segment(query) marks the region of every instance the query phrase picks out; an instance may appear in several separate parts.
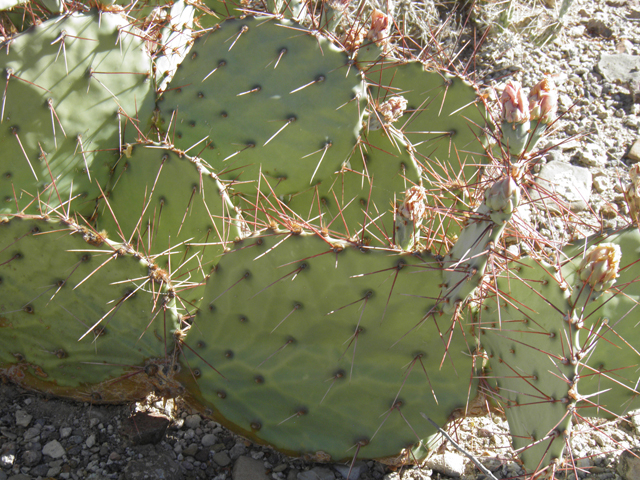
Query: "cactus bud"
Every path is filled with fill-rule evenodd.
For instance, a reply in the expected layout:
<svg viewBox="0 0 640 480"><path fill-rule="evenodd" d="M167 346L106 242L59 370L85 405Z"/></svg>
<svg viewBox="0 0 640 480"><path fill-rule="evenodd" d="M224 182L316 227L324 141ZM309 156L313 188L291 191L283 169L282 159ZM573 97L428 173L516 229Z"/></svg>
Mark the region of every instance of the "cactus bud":
<svg viewBox="0 0 640 480"><path fill-rule="evenodd" d="M383 47L387 45L391 26L391 17L374 8L371 18L371 26L369 31L367 34L367 39L373 42L377 45Z"/></svg>
<svg viewBox="0 0 640 480"><path fill-rule="evenodd" d="M524 152L530 141L529 135L530 131L529 102L519 82L511 81L507 84L500 98L500 103L502 111L502 125L501 125L503 141L511 155L518 156Z"/></svg>
<svg viewBox="0 0 640 480"><path fill-rule="evenodd" d="M502 107L502 117L505 122L512 123L523 123L529 120L529 101L525 95L520 83L515 81L510 81L507 84L500 98L500 103Z"/></svg>
<svg viewBox="0 0 640 480"><path fill-rule="evenodd" d="M577 271L580 279L590 285L597 292L609 289L615 283L619 270L621 255L621 251L619 245L611 243L603 243L590 247L586 253Z"/></svg>
<svg viewBox="0 0 640 480"><path fill-rule="evenodd" d="M405 250L412 248L415 242L416 233L427 214L427 205L426 190L421 186L414 186L405 191L405 199L401 205L396 206L395 218L396 242L399 246Z"/></svg>
<svg viewBox="0 0 640 480"><path fill-rule="evenodd" d="M538 121L544 124L548 124L554 121L556 117L557 106L558 102L558 94L557 89L553 81L549 78L546 78L533 87L528 99L530 116L531 120Z"/></svg>
<svg viewBox="0 0 640 480"><path fill-rule="evenodd" d="M510 177L504 177L493 184L485 193L485 203L491 212L492 218L493 220L494 212L500 214L504 213L511 215L517 206L519 199L519 188L514 179ZM503 222L495 222L499 223Z"/></svg>
<svg viewBox="0 0 640 480"><path fill-rule="evenodd" d="M379 113L380 113L386 124L390 124L395 122L403 115L408 103L406 99L402 96L395 96L379 105L377 109Z"/></svg>

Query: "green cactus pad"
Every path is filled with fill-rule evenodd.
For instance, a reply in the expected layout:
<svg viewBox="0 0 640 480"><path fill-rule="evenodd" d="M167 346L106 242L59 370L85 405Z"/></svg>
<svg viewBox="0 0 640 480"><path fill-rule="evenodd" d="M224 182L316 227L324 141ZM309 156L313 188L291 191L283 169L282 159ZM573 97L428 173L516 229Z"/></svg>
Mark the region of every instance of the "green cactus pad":
<svg viewBox="0 0 640 480"><path fill-rule="evenodd" d="M478 182L479 165L483 163L486 156L481 142L484 120L484 109L474 88L463 79L427 69L419 62L398 63L389 59L377 63L365 73L369 87L370 101L373 109L394 96L403 96L407 101L407 107L403 115L392 125L404 134L415 151L415 155L423 170L424 184L435 200L433 207L441 213L432 219L430 229L441 236L445 234L452 238L459 233L459 210L469 210L469 201L473 194L473 185ZM443 240L439 253L444 254L451 244Z"/></svg>
<svg viewBox="0 0 640 480"><path fill-rule="evenodd" d="M347 56L327 41L313 35L294 23L263 18L249 18L242 20L227 20L217 29L199 38L181 65L159 104L164 128L178 149L203 157L222 179L233 181L235 191L253 194L262 173L278 194L289 194L303 191L320 182L339 169L352 153L360 126L361 106L357 97L362 96L362 82L357 71L349 65Z"/></svg>
<svg viewBox="0 0 640 480"><path fill-rule="evenodd" d="M524 259L497 280L498 299L495 294L486 300L479 314L476 326L480 330L480 342L489 355L490 370L487 374L490 381L498 382L496 397L504 406L512 436L514 449L521 450L520 456L528 473L534 473L547 466L554 459L561 457L571 427L572 409L575 404L576 356L578 350L577 337L579 328L564 319L570 310L568 287L561 289L550 265L542 266L531 259Z"/></svg>
<svg viewBox="0 0 640 480"><path fill-rule="evenodd" d="M117 237L121 231L126 240L151 257L160 256L157 261L162 268L170 271L173 285L183 299L190 303L198 301L202 291L195 286L202 285L226 246L241 236L236 213L223 186L216 177L205 168L199 160L182 154L165 145L131 145L114 170L108 197L108 206L105 201L100 207L97 228L109 231L112 237Z"/></svg>
<svg viewBox="0 0 640 480"><path fill-rule="evenodd" d="M150 63L143 50L143 40L130 30L129 23L123 16L103 12L80 15L76 14L50 20L15 37L0 60L4 93L0 118L0 143L3 147L3 165L0 177L0 214L10 214L27 208L26 213L48 212L51 208L72 198L75 209L84 215L90 215L100 194L97 184L104 185L111 165L118 157L119 140L134 139L138 136L139 125L138 116L151 118L154 96L149 79Z"/></svg>
<svg viewBox="0 0 640 480"><path fill-rule="evenodd" d="M0 373L24 386L63 396L97 402L120 402L141 399L154 390L166 395L176 395L178 386L169 379L173 375L172 358L174 343L173 333L178 327L179 321L171 288L165 282L165 274L132 250L105 240L92 231L69 222L18 217L0 225Z"/></svg>
<svg viewBox="0 0 640 480"><path fill-rule="evenodd" d="M404 197L404 191L421 182L421 171L410 148L403 140L382 130L372 131L357 144L355 152L347 163L338 171L317 187L293 196L286 206L315 228L329 231L332 236L351 239L370 246L389 247L394 244L393 206L395 201Z"/></svg>
<svg viewBox="0 0 640 480"><path fill-rule="evenodd" d="M620 262L620 275L613 286L603 293L598 299L587 305L583 315L584 327L580 333L580 344L584 353L578 371L580 377L579 392L585 399L580 405L580 415L585 416L595 415L605 417L625 414L640 407L640 389L637 384L640 377L640 356L637 343L638 327L636 310L640 299L640 285L638 281L637 262L640 255L640 234L636 226L619 232L595 236L578 242L564 249L564 254L574 260L562 269L569 282L573 278L573 274L585 251L591 246L603 243L611 243L619 246L622 254Z"/></svg>
<svg viewBox="0 0 640 480"><path fill-rule="evenodd" d="M461 329L448 318L429 316L441 280L436 260L428 254L411 255L393 251L358 249L346 243L310 234L270 233L245 239L223 257L208 283L205 297L184 342L181 378L199 405L213 409L215 418L246 436L292 454L325 452L335 461L356 456L360 458L398 457L401 452L413 461L426 455L427 440L435 431L419 414L425 412L441 425L456 408L464 409L473 386L470 348Z"/></svg>

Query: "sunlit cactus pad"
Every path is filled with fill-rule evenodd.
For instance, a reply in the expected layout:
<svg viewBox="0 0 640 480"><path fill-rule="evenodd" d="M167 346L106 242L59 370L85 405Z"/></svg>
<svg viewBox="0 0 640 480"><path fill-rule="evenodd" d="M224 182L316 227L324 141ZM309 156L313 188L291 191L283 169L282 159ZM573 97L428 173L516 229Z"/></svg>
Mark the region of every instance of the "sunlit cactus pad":
<svg viewBox="0 0 640 480"><path fill-rule="evenodd" d="M143 50L144 41L132 31L126 18L117 14L92 12L87 14L76 14L49 20L18 35L8 44L0 57L0 68L4 75L2 107L0 114L0 141L4 161L0 169L0 214L28 208L27 213L47 212L49 208L74 198L74 208L86 215L90 215L100 194L97 184L104 186L112 164L117 158L124 137L135 138L150 120L153 107L154 93L149 77L150 61ZM145 109L149 118L138 122L138 111Z"/></svg>
<svg viewBox="0 0 640 480"><path fill-rule="evenodd" d="M196 41L159 103L164 128L177 147L191 154L199 154L212 165L214 172L226 180L233 180L237 191L255 192L262 175L279 193L295 193L305 190L322 181L341 166L350 156L355 145L362 115L363 83L357 70L349 64L347 56L322 37L315 36L297 24L266 18L247 18L242 20L228 20Z"/></svg>
<svg viewBox="0 0 640 480"><path fill-rule="evenodd" d="M155 390L171 393L168 381L173 372L172 359L174 344L173 332L177 329L179 320L170 286L166 283L164 274L138 254L117 244L106 241L97 233L68 221L57 221L40 218L15 218L0 225L0 373L27 387L77 399L107 402L119 402L140 399Z"/></svg>
<svg viewBox="0 0 640 480"><path fill-rule="evenodd" d="M497 398L503 403L513 438L514 449L524 448L520 455L528 471L533 472L553 459L561 457L572 420L570 407L575 404L575 389L573 385L577 366L574 356L578 349L577 342L578 329L564 318L570 311L569 292L559 287L562 281L555 277L552 265L542 267L533 259L521 259L517 267L504 273L496 282L497 293L486 300L478 316L478 324L481 344L487 351L490 369L486 374L490 382L497 382ZM526 298L526 303L519 300Z"/></svg>
<svg viewBox="0 0 640 480"><path fill-rule="evenodd" d="M97 228L109 231L112 236L121 236L135 248L157 259L158 264L171 275L172 283L185 299L194 299L201 295L196 287L204 282L226 246L240 236L241 232L236 213L224 186L215 175L208 170L199 159L185 155L168 145L158 144L127 145L127 152L117 163L113 171L107 192L107 200L100 203Z"/></svg>
<svg viewBox="0 0 640 480"><path fill-rule="evenodd" d="M294 454L325 452L335 460L351 458L358 449L358 458L400 457L415 461L426 454L426 442L435 430L419 414L425 412L442 425L456 408L464 409L474 385L470 368L473 343L450 318L431 315L441 279L437 261L428 253L411 255L392 251L359 249L346 243L305 233L267 232L242 241L223 257L209 280L204 299L183 344L182 377L199 406L212 408L217 419L254 439Z"/></svg>

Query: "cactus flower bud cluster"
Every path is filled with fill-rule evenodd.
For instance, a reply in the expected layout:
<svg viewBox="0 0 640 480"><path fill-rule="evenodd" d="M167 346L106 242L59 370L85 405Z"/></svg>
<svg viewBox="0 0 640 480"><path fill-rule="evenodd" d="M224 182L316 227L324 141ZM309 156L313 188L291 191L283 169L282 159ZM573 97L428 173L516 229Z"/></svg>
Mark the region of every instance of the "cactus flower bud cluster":
<svg viewBox="0 0 640 480"><path fill-rule="evenodd" d="M579 277L582 281L586 282L597 292L611 288L615 282L619 274L621 255L620 245L611 243L602 243L589 248L578 268Z"/></svg>
<svg viewBox="0 0 640 480"><path fill-rule="evenodd" d="M558 97L557 89L553 81L549 78L545 78L532 88L531 93L527 96L521 84L515 81L509 81L505 87L500 98L502 125L501 125L503 141L512 156L518 156L533 149L549 124L555 120L556 116Z"/></svg>

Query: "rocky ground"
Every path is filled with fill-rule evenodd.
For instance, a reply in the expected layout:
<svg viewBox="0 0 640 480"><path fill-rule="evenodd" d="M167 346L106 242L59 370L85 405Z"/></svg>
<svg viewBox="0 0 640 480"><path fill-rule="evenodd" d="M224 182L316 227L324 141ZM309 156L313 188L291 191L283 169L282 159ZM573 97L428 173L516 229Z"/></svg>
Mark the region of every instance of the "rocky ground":
<svg viewBox="0 0 640 480"><path fill-rule="evenodd" d="M473 68L488 95L495 95L508 79L516 79L529 88L545 75L551 75L559 89L561 116L544 147L552 147L540 162L539 181L555 189L585 226L568 231L565 216L544 215L532 218L543 235L561 239L593 229L626 225L628 219L624 193L627 187L629 166L640 161L640 2L636 0L575 0L562 20L557 38L543 46L535 45L535 36L543 26L553 24L555 12L535 1L517 2L507 30L500 29L496 5L509 2L491 2L475 24L481 30L491 23L493 30L475 56ZM288 457L235 436L220 426L189 411L179 400L165 404L152 400L132 406L98 406L45 398L9 385L0 385L0 480L48 479L53 478L101 480L112 479L210 479L257 480L268 479L331 480L348 477L349 465L324 465ZM629 415L616 421L592 420L576 426L571 442L570 454L575 467L566 478L630 480L640 478L640 461L627 451L640 447L640 416ZM504 419L496 413L490 417L472 418L450 426L450 432L499 478L513 478L522 474L509 445L508 429ZM424 466L392 469L375 462L355 462L351 479L397 479L458 478L478 480L486 478L448 442ZM396 9L415 8L416 2L397 2Z"/></svg>

